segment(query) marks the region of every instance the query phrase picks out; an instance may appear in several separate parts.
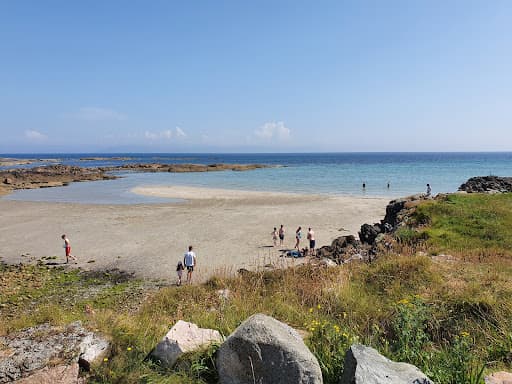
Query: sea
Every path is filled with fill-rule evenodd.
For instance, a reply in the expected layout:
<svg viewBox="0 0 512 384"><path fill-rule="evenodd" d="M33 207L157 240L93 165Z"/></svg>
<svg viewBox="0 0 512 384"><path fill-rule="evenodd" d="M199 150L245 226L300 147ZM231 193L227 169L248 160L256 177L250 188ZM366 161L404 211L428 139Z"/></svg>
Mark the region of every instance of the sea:
<svg viewBox="0 0 512 384"><path fill-rule="evenodd" d="M86 167L113 166L131 163L184 163L207 164L219 163L240 164L265 164L273 167L240 172L232 171L193 173L159 173L115 172L120 178L115 180L75 183L62 187L15 191L2 199L13 200L83 203L90 204L138 204L172 202L178 203L183 200L140 196L130 191L137 186L159 186L174 185L258 191L273 191L306 194L339 195L395 198L425 192L427 182L431 185L433 194L455 192L461 184L471 177L492 175L501 176L512 176L512 152L428 153L373 153L305 153L205 154L119 153L105 154L91 153L69 154L0 154L0 157L20 159L42 159L38 162L18 167L30 167L56 163Z"/></svg>

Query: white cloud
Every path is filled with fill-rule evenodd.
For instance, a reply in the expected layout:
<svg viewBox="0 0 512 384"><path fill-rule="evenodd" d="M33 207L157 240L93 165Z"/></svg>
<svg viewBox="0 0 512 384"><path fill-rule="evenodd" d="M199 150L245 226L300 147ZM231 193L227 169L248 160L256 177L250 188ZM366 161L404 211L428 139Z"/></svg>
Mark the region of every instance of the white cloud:
<svg viewBox="0 0 512 384"><path fill-rule="evenodd" d="M185 132L179 127L176 127L176 136L179 137L185 137L187 136Z"/></svg>
<svg viewBox="0 0 512 384"><path fill-rule="evenodd" d="M291 130L284 125L284 122L268 122L255 130L254 133L257 137L261 139L266 140L276 139L284 141L289 139L290 137Z"/></svg>
<svg viewBox="0 0 512 384"><path fill-rule="evenodd" d="M77 112L65 115L63 116L65 117L89 121L119 121L126 120L126 116L112 109L95 107L81 107Z"/></svg>
<svg viewBox="0 0 512 384"><path fill-rule="evenodd" d="M33 141L39 141L46 140L47 138L47 136L35 130L26 130L24 133L25 138L26 138Z"/></svg>
<svg viewBox="0 0 512 384"><path fill-rule="evenodd" d="M144 134L144 136L146 139L155 140L159 138L159 134L158 133L154 133L149 131L146 131Z"/></svg>
<svg viewBox="0 0 512 384"><path fill-rule="evenodd" d="M169 140L174 137L178 139L182 138L187 136L185 132L180 128L176 127L174 131L170 129L158 132L146 131L145 130L144 136L146 139L153 140L164 139Z"/></svg>
<svg viewBox="0 0 512 384"><path fill-rule="evenodd" d="M161 137L166 139L170 139L173 135L171 130L165 130L160 133Z"/></svg>

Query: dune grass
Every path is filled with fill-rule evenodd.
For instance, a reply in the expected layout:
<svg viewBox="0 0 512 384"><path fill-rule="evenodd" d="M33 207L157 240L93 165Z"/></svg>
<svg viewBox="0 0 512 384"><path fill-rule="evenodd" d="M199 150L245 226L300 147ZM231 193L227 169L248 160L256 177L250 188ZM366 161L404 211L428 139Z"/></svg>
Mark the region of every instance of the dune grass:
<svg viewBox="0 0 512 384"><path fill-rule="evenodd" d="M416 209L415 217L418 222L423 222L429 224L424 230L428 248L432 252L455 252L460 254L467 253L471 255L483 257L489 255L512 256L512 193L494 195L484 194L456 194L448 195L444 200L436 200L421 205Z"/></svg>

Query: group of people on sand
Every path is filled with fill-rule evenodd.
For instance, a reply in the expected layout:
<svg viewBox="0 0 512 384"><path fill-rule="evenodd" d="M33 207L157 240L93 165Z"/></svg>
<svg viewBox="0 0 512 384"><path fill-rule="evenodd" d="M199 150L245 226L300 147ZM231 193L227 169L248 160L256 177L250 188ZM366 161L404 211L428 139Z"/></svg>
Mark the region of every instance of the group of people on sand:
<svg viewBox="0 0 512 384"><path fill-rule="evenodd" d="M285 232L284 226L281 224L280 228L274 227L271 233L273 244L273 246L277 246L277 242L279 238L279 245L283 246L284 242ZM306 252L313 256L316 244L315 234L312 228L309 226L307 234L307 239L309 242L309 250ZM300 245L302 238L302 228L300 225L295 232L295 239L296 241L294 247L300 252Z"/></svg>

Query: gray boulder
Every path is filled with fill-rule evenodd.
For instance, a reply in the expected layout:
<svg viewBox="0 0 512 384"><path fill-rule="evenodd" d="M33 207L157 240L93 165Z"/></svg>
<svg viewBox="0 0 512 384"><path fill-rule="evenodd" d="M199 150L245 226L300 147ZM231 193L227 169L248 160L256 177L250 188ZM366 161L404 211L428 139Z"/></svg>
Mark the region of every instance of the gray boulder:
<svg viewBox="0 0 512 384"><path fill-rule="evenodd" d="M507 372L503 371L499 371L501 372L496 372L489 375L484 378L484 380L485 384L511 384L512 382L512 373Z"/></svg>
<svg viewBox="0 0 512 384"><path fill-rule="evenodd" d="M50 362L54 364L59 363L66 365L73 362L83 363L87 365L107 352L109 346L107 341L83 328L80 322L75 322L63 327L55 327L45 324L23 330L0 338L0 383L6 383L26 377L47 366Z"/></svg>
<svg viewBox="0 0 512 384"><path fill-rule="evenodd" d="M375 224L373 225L367 224L363 224L360 229L359 236L361 242L367 244L373 244L378 235L381 233L381 229L379 225Z"/></svg>
<svg viewBox="0 0 512 384"><path fill-rule="evenodd" d="M14 384L52 384L56 383L61 384L85 384L87 379L79 377L79 366L76 362L70 365L61 365L50 367L45 367L42 369L35 372L29 376L15 381Z"/></svg>
<svg viewBox="0 0 512 384"><path fill-rule="evenodd" d="M198 349L213 343L218 343L222 342L222 335L216 330L200 328L195 324L179 320L161 340L150 354L151 359L158 361L162 365L168 367L172 367L181 355Z"/></svg>
<svg viewBox="0 0 512 384"><path fill-rule="evenodd" d="M354 344L350 348L345 356L344 371L339 384L433 384L433 382L416 367L410 364L393 362L381 355L373 348L358 344Z"/></svg>
<svg viewBox="0 0 512 384"><path fill-rule="evenodd" d="M250 384L285 383L296 384L323 383L320 367L317 360L305 345L297 331L285 324L263 314L255 314L245 321L227 338L218 351L217 360L217 366L220 384Z"/></svg>

